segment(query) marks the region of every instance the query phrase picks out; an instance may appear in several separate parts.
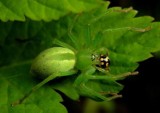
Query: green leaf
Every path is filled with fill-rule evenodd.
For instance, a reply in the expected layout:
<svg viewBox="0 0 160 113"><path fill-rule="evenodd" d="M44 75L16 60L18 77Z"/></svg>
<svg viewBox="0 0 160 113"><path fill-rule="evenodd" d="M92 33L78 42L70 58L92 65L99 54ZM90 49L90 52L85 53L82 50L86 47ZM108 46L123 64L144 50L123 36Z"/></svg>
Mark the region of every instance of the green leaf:
<svg viewBox="0 0 160 113"><path fill-rule="evenodd" d="M85 12L79 15L67 17L63 19L63 21L67 20L69 28L71 26L72 35L75 36L71 38L64 34L65 35L60 37L71 45L79 51L88 49L92 51L96 50L97 48L106 47L106 51L109 50L109 55L111 62L109 73L113 76L121 75L127 72L134 72L139 65L138 63L152 57L152 53L160 50L160 34L159 36L160 28L160 22L152 22L153 18L149 16L135 17L138 12L130 8L123 9L119 7L115 7L106 9L109 4L103 4L102 6L89 12ZM115 81L105 80L106 86L100 81L96 83L89 81L88 83L90 88L98 92L119 92L123 87ZM94 94L90 94L82 92L80 92L80 96L81 95L96 99ZM63 28L61 25L60 29ZM67 39L70 38L70 40Z"/></svg>
<svg viewBox="0 0 160 113"><path fill-rule="evenodd" d="M116 94L120 92L123 88L123 85L120 84L115 81L109 80L89 80L91 81L87 82L86 86L90 88L99 93L106 98L106 100L112 96L112 94ZM98 97L93 94L84 94L84 92L80 92L84 95L82 96L85 96L97 101L104 101L100 98L102 97ZM111 96L110 94L111 92Z"/></svg>
<svg viewBox="0 0 160 113"><path fill-rule="evenodd" d="M16 0L11 0L3 1L5 0L0 0L0 19L3 21L9 21L7 20L15 21L13 20L25 21L26 17L27 17L33 20L44 20L46 21L57 20L61 17L69 13L70 12L78 13L84 11L88 11L92 9L93 8L97 7L100 2L101 4L101 0L80 0L60 0L62 1L54 0L20 0L22 1Z"/></svg>
<svg viewBox="0 0 160 113"><path fill-rule="evenodd" d="M33 21L28 20L25 22L5 22L7 23L0 22L0 33L1 31L0 38L0 58L3 60L0 60L0 65L4 65L17 63L18 62L22 62L26 60L30 60L34 58L37 54L43 50L52 46L52 41L56 34L55 35L54 29L50 32L49 33L47 28L46 30L46 26L48 26L48 23ZM53 24L54 27L54 22L53 22L51 26L51 28Z"/></svg>
<svg viewBox="0 0 160 113"><path fill-rule="evenodd" d="M45 86L41 88L35 92L29 97L26 99L24 103L12 106L10 105L14 103L19 99L22 98L36 83L37 85L37 81L33 81L35 80L30 76L29 72L30 68L30 62L31 61L20 64L16 64L11 66L7 66L0 69L0 92L0 100L1 100L0 104L0 108L2 113L24 113L28 112L33 113L67 113L67 111L65 107L59 102L62 102L63 101L60 95L49 87Z"/></svg>
<svg viewBox="0 0 160 113"><path fill-rule="evenodd" d="M140 17L135 17L137 12L131 8L123 9L119 7L108 8L108 2L105 4L100 4L96 1L77 1L73 0L69 2L73 4L72 6L68 5L61 7L61 2L57 1L48 1L46 2L38 0L26 1L24 0L15 2L10 0L8 1L1 0L0 3L1 7L0 12L1 13L0 18L2 21L13 20L18 20L25 21L25 15L28 19L24 22L0 22L0 66L7 66L0 68L0 109L2 113L12 112L13 113L23 112L27 111L37 113L55 112L60 113L66 113L66 108L61 104L62 100L60 95L51 88L53 88L62 92L72 99L77 100L81 96L85 96L96 99L94 94L88 94L82 95L74 88L73 84L79 73L71 77L64 77L59 83L59 79L54 80L51 86L47 84L34 93L22 104L12 107L9 105L24 96L35 84L39 83L39 81L30 77L29 70L30 72L30 62L27 60L32 60L39 52L47 48L52 47L53 39L58 38L74 47L78 50L84 50L89 48L91 51L105 46L107 51L108 48L111 64L109 74L104 76L116 77L116 75L134 71L138 66L138 62L143 61L151 57L152 57L152 52L157 52L160 48L160 38L159 34L160 30L160 22L152 22L153 18L148 16ZM90 80L87 82L87 86L103 95L108 92L118 93L124 87L115 80L106 79L102 80ZM68 34L69 27L73 27L72 32L75 37L75 44L70 40ZM51 21L49 22L41 22L43 21L36 22L30 20L38 20ZM68 12L81 13L77 15ZM86 31L90 31L91 36L88 37L89 32ZM99 73L94 73L94 75L99 75ZM101 72L99 76L103 76ZM64 3L67 1L61 1ZM81 12L83 11L89 11L87 12ZM19 7L14 7L18 5Z"/></svg>
<svg viewBox="0 0 160 113"><path fill-rule="evenodd" d="M73 100L78 100L80 95L78 93L73 85L73 84L75 77L72 76L72 77L65 78L56 83L52 85L53 88L60 91L61 92L62 92L67 96Z"/></svg>
<svg viewBox="0 0 160 113"><path fill-rule="evenodd" d="M153 18L149 16L137 17L135 17L135 16L137 12L131 8L121 9L120 7L116 7L110 8L106 10L106 5L104 5L99 8L93 10L89 13L84 13L78 16L77 19L74 19L75 23L73 26L73 28L72 32L75 37L75 43L70 43L79 50L85 49L85 47L88 47L94 50L97 48L105 47L108 49L111 62L110 71L113 74L119 74L130 71L131 72L135 70L138 66L138 62L145 60L151 57L152 57L152 52L157 52L160 48L159 44L160 40L159 33L158 33L160 29L159 30L160 23L158 22L152 22ZM84 34L87 34L87 28L91 29L90 30L90 37L88 37ZM78 47L74 46L78 44Z"/></svg>

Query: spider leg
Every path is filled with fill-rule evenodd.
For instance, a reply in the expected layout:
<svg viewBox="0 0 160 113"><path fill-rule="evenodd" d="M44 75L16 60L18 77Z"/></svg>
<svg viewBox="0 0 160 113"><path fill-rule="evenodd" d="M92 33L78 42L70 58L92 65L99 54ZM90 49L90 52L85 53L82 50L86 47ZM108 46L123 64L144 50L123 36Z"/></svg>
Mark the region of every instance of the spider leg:
<svg viewBox="0 0 160 113"><path fill-rule="evenodd" d="M103 93L102 95L102 92L98 92L91 88L86 85L86 84L91 78L92 80L94 76L93 73L95 72L95 68L91 68L89 69L85 72L81 73L77 78L74 83L74 85L80 95L84 96L91 97L94 99L109 101L113 99L121 97L122 96L114 93L108 92L107 93L111 95L110 97L105 97ZM98 79L100 78L95 78ZM105 94L106 95L106 91Z"/></svg>
<svg viewBox="0 0 160 113"><path fill-rule="evenodd" d="M72 75L76 73L78 71L72 70L71 70L67 72L58 72L53 74L49 76L41 82L39 83L35 86L26 94L20 99L15 102L12 103L12 106L14 106L22 103L33 93L45 84L50 81L57 77L64 76Z"/></svg>

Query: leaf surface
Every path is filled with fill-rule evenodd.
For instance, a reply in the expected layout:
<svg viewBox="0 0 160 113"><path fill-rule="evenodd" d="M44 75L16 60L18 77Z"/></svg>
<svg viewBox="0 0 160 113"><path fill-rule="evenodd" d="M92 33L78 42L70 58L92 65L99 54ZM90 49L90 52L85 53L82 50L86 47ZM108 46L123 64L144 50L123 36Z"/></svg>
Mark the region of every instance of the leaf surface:
<svg viewBox="0 0 160 113"><path fill-rule="evenodd" d="M5 0L0 0L0 19L3 21L9 21L7 20L15 21L13 20L25 21L26 17L31 19L34 20L42 20L47 21L56 20L70 12L78 13L84 11L88 11L98 6L98 4L102 1L98 0L61 0L62 1L54 0L20 0L22 1L16 0L11 0L3 1Z"/></svg>
<svg viewBox="0 0 160 113"><path fill-rule="evenodd" d="M53 46L53 39L57 38L76 48L77 51L88 49L88 48L92 51L98 48L105 47L108 51L111 62L109 74L103 77L108 76L115 77L126 72L132 72L138 67L138 63L152 57L152 52L157 52L160 48L160 22L152 22L153 18L149 16L136 17L137 12L131 8L123 9L119 7L107 8L109 4L94 4L98 1L61 1L67 5L65 7L61 7L59 1L22 0L17 2L9 0L8 1L0 0L1 7L4 11L0 10L0 17L2 21L13 20L19 20L25 22L0 22L0 67L1 65L0 72L0 112L5 113L22 113L27 111L35 113L49 113L54 111L54 113L67 113L66 108L61 103L63 100L59 93L56 92L57 90L63 93L73 100L77 100L81 96L85 96L99 100L100 99L93 94L88 94L82 95L74 88L73 84L78 75L78 74L71 77L66 77L59 81L59 79L54 80L51 86L47 84L38 90L28 98L26 100L23 104L12 107L9 105L22 97L35 85L41 81L32 78L29 73L31 61L43 50ZM119 93L119 91L123 89L123 85L119 84L116 80L106 79L100 80L90 80L87 82L87 86L103 95L107 92ZM75 41L73 44L68 35L69 27L73 27L72 32L75 37ZM83 12L77 15L68 12L78 13L82 11L89 11L87 12ZM31 20L42 20L49 21L51 22L33 21ZM100 73L93 73L97 76ZM25 20L25 16L30 19ZM23 7L14 7L18 5ZM99 76L103 76L101 72ZM77 5L82 4L84 5Z"/></svg>
<svg viewBox="0 0 160 113"><path fill-rule="evenodd" d="M104 4L99 8L93 10L89 12L85 12L74 17L74 20L70 19L70 17L66 18L72 33L72 38L66 36L68 35L61 36L63 41L64 40L72 45L76 50L81 51L85 50L89 48L94 53L95 50L100 48L105 47L108 52L110 59L111 63L108 77L109 76L115 77L122 74L135 71L139 65L138 62L141 62L153 56L151 53L158 51L160 48L160 34L159 36L160 28L160 22L151 22L155 19L149 16L136 17L137 11L131 8L127 8L123 9L119 7L107 8L108 4ZM123 87L115 81L109 80L104 78L106 86L104 85L102 81L98 81L94 82L92 81L88 81L89 87L94 90L98 92L119 92ZM96 99L94 94L85 94L81 90L80 94ZM67 40L69 38L72 40ZM122 79L121 77L117 79ZM97 99L101 97L97 97Z"/></svg>
<svg viewBox="0 0 160 113"><path fill-rule="evenodd" d="M0 105L1 113L24 113L28 112L35 113L53 113L53 111L56 113L67 113L67 112L66 108L59 102L62 102L63 100L59 94L50 88L46 86L36 91L29 97L25 100L25 103L20 104L12 106L10 105L14 103L19 99L22 98L36 83L38 81L33 81L33 79L30 75L29 77L30 62L26 62L26 63L18 65L16 65L8 67L1 68L0 72L0 101L1 99Z"/></svg>

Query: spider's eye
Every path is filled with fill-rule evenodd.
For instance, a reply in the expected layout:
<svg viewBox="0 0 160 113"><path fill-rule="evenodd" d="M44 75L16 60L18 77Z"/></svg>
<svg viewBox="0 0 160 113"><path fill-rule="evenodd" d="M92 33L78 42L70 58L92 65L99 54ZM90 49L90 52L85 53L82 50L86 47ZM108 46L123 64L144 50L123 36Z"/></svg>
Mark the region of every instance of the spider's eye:
<svg viewBox="0 0 160 113"><path fill-rule="evenodd" d="M105 55L101 54L99 60L100 62L98 66L97 64L97 66L102 68L106 70L109 70L110 61L108 55Z"/></svg>
<svg viewBox="0 0 160 113"><path fill-rule="evenodd" d="M94 61L97 67L107 70L109 70L110 60L107 53L106 55L102 54L98 55L99 54L92 54L91 59L93 61Z"/></svg>
<svg viewBox="0 0 160 113"><path fill-rule="evenodd" d="M95 54L92 54L91 56L91 60L93 61L97 61L95 60L99 59L99 55Z"/></svg>

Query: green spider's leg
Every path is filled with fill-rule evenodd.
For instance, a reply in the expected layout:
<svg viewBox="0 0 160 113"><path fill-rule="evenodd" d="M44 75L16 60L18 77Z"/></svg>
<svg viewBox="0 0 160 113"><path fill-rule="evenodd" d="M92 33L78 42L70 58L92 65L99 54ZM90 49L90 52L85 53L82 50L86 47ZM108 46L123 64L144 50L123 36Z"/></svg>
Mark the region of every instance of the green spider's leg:
<svg viewBox="0 0 160 113"><path fill-rule="evenodd" d="M71 49L72 51L76 52L76 51L73 47L68 44L57 39L56 40L55 38L53 43L60 46Z"/></svg>
<svg viewBox="0 0 160 113"><path fill-rule="evenodd" d="M137 75L138 73L138 71L134 71L136 72L129 72L118 75L113 75L109 74L109 71L108 74L102 75L96 75L90 76L90 78L88 79L93 80L100 80L113 81L120 80L128 76ZM116 98L121 97L123 96L116 93L111 92L107 92L103 91L105 92L101 92L101 94L106 94L104 95L108 94L113 95L108 99L111 100L112 100L113 97L113 99Z"/></svg>
<svg viewBox="0 0 160 113"><path fill-rule="evenodd" d="M94 38L93 37L92 45L95 49L96 48L100 46L103 40L102 41L102 36L103 36L102 32L98 32Z"/></svg>
<svg viewBox="0 0 160 113"><path fill-rule="evenodd" d="M91 97L97 98L101 100L104 100L109 101L116 98L121 97L121 95L114 94L113 96L105 98L107 97L103 96L100 92L97 92L90 88L86 86L86 84L90 79L91 78L92 78L94 71L95 73L95 69L96 68L92 67L91 68L86 71L87 72L82 72L77 78L74 83L74 85L78 92L82 95L88 96Z"/></svg>
<svg viewBox="0 0 160 113"><path fill-rule="evenodd" d="M68 33L69 38L70 38L73 43L75 47L75 48L79 48L78 45L80 44L77 44L78 42L77 38L73 35L72 30L72 28L69 28Z"/></svg>
<svg viewBox="0 0 160 113"><path fill-rule="evenodd" d="M90 77L90 79L94 79L103 80L114 80L114 81L122 79L128 76L137 75L138 75L138 71L134 71L136 72L128 72L118 75L113 75L108 73L108 75L95 75Z"/></svg>
<svg viewBox="0 0 160 113"><path fill-rule="evenodd" d="M110 71L99 67L97 67L95 66L96 69L101 72L105 74L108 74L109 72Z"/></svg>
<svg viewBox="0 0 160 113"><path fill-rule="evenodd" d="M85 45L84 43L85 47L86 48L90 48L90 45L92 48L93 44L92 46L92 41L91 37L92 39L91 34L91 30L90 26L91 28L90 24L87 24L85 28L84 26L84 32L85 30L84 35L84 41Z"/></svg>
<svg viewBox="0 0 160 113"><path fill-rule="evenodd" d="M107 31L121 30L125 30L124 29L138 32L145 32L151 30L151 26L148 26L144 28L135 27L125 26L124 27L116 28L108 29L103 31L102 33L106 32ZM106 11L106 12L102 14L91 20L90 21L89 25L90 24L95 23L95 22L100 20L102 18L106 16L107 16L108 13L110 13L110 11ZM132 8L128 8L127 10L119 10L120 12L124 12L132 10ZM113 9L113 11L114 11L114 10ZM115 11L116 11L116 10L115 9Z"/></svg>
<svg viewBox="0 0 160 113"><path fill-rule="evenodd" d="M68 31L68 35L71 40L73 43L75 48L80 48L79 45L81 45L77 43L79 42L78 38L73 35L72 30L76 22L76 21L80 15L81 14L77 14L74 18L72 24L69 25Z"/></svg>
<svg viewBox="0 0 160 113"><path fill-rule="evenodd" d="M112 28L104 30L102 33L104 33L110 31L122 30L126 30L138 32L146 32L152 29L151 28L150 26L149 26L145 28L141 28L131 27L124 27L116 28L110 29Z"/></svg>
<svg viewBox="0 0 160 113"><path fill-rule="evenodd" d="M53 74L49 76L41 82L39 83L35 86L25 95L23 96L25 97L23 97L17 101L13 103L12 102L12 106L13 106L23 103L30 95L41 87L48 82L54 79L55 78L65 76L72 75L76 73L78 71L74 70L71 70L67 72L58 72Z"/></svg>
<svg viewBox="0 0 160 113"><path fill-rule="evenodd" d="M72 22L73 23L69 25L68 30L68 35L71 40L72 41L74 45L72 45L76 48L79 48L79 44L77 44L79 40L78 39L78 38L73 35L72 30L76 21L80 15L79 13L78 15L76 15ZM58 45L64 47L68 48L74 51L75 53L76 51L73 47L68 44L57 39L54 39L53 43Z"/></svg>

